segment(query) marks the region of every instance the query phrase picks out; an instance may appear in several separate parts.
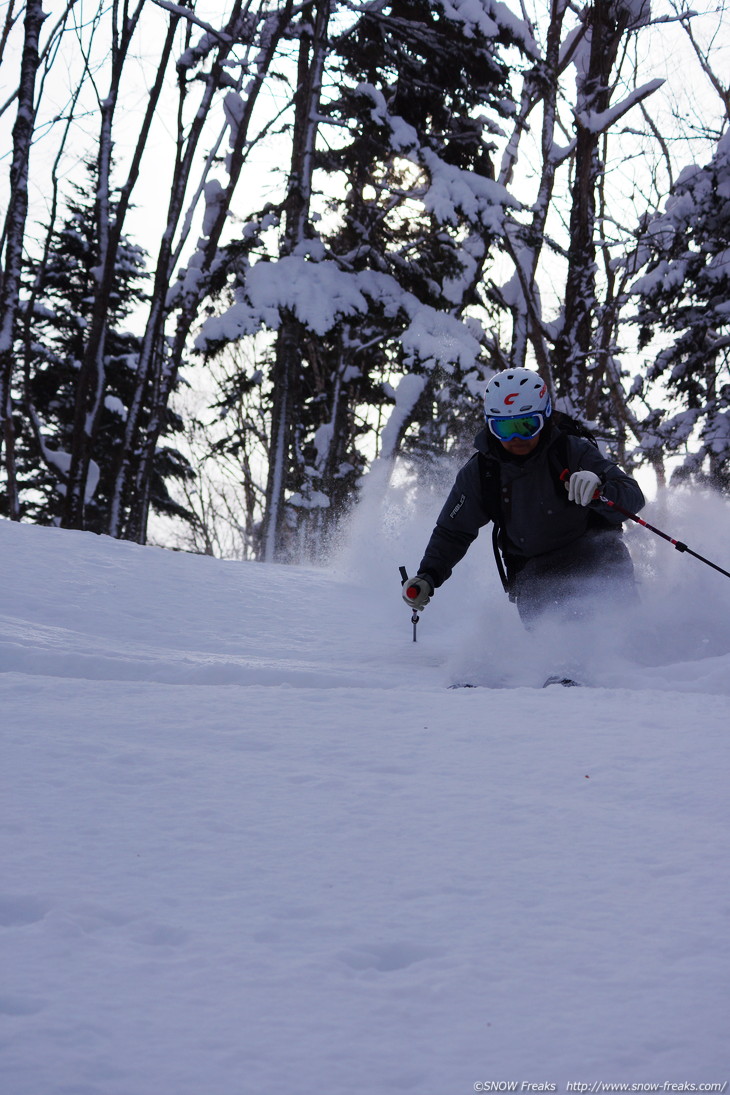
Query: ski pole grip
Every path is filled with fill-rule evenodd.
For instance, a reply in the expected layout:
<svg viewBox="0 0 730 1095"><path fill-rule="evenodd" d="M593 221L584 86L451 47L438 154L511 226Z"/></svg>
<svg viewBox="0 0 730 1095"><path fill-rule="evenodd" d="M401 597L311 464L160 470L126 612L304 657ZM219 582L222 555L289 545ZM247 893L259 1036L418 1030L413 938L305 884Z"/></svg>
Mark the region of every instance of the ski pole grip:
<svg viewBox="0 0 730 1095"><path fill-rule="evenodd" d="M571 471L566 467L560 474L560 481L567 485L571 477ZM593 495L592 501L604 501L608 502L608 499L605 499L601 493L600 487L597 487ZM609 502L608 504L612 505L614 504Z"/></svg>
<svg viewBox="0 0 730 1095"><path fill-rule="evenodd" d="M402 582L406 582L408 578L408 574L405 566L400 566L399 570Z"/></svg>

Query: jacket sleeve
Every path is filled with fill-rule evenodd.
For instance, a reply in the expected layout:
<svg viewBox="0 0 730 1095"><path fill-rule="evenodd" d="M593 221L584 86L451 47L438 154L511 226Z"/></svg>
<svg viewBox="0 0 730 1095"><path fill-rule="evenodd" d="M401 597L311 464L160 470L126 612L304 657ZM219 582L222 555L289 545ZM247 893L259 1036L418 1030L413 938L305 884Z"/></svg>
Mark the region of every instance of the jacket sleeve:
<svg viewBox="0 0 730 1095"><path fill-rule="evenodd" d="M478 457L476 453L459 472L434 529L419 567L419 572L427 575L432 579L434 587L438 588L450 577L453 568L463 557L478 534L479 529L491 520L492 516L485 507Z"/></svg>
<svg viewBox="0 0 730 1095"><path fill-rule="evenodd" d="M571 437L570 456L570 472L583 469L595 472L601 480L601 492L608 499L633 513L638 512L645 504L645 498L638 484L617 465L602 455L594 445L584 439ZM623 522L623 515L601 501L590 502L590 507L600 513L602 517L617 526Z"/></svg>

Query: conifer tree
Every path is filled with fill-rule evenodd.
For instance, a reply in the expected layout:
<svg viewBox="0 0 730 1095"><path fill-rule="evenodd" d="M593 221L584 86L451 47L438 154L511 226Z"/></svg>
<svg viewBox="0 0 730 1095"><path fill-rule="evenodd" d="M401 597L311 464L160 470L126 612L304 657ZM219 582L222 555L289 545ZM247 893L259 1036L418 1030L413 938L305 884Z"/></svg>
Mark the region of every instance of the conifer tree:
<svg viewBox="0 0 730 1095"><path fill-rule="evenodd" d="M75 195L67 204L67 217L59 230L51 235L45 258L29 266L26 278L29 288L20 331L24 378L19 427L23 431L18 457L22 515L44 524L58 523L62 516L73 437L77 382L90 320L99 255L93 210L95 166L89 165L89 189L75 186ZM126 326L145 299L145 252L122 236L117 256L113 286L110 293L107 336L104 343L105 389L92 458L85 511L85 527L96 532L108 532L113 477L123 439L124 425L135 383L140 341ZM159 512L185 514L171 499L165 480L187 474L186 462L176 450L162 446L157 454L154 503ZM166 432L174 432L180 423L171 412Z"/></svg>
<svg viewBox="0 0 730 1095"><path fill-rule="evenodd" d="M266 526L267 557L287 557L294 527L300 552L303 527L313 550L356 497L368 449L378 445L387 406L395 401L393 382L408 377L421 378L410 386L413 396L396 412L383 449L390 455L401 449L408 434L419 430L444 446L449 428L434 430L435 391L444 397L438 415L459 414L465 373L480 373L474 354L483 331L463 324L473 350L465 363L462 345L449 350L449 325L433 322L427 339L402 339L421 309L459 321L475 298L484 262L503 231L504 206L518 204L492 179L492 133L509 113L509 71L500 56L505 46L517 44L515 34L496 17L473 21L449 7L420 0L397 1L360 10L354 25L331 43L325 87L336 84L337 93L328 90L321 105L310 102L302 124L316 111L328 139L320 143L312 166L336 179L335 189L347 197L332 200L327 231L318 236L310 218L291 241L291 184L284 252L332 264L367 297L367 307L343 309L328 330L316 330L284 308L277 346L272 462L284 456L286 467L270 467ZM282 360L288 345L287 420L282 419ZM278 500L274 514L274 485L287 496L287 516ZM301 171L297 166L292 176L301 195Z"/></svg>
<svg viewBox="0 0 730 1095"><path fill-rule="evenodd" d="M634 283L632 290L637 297L641 347L656 346L653 337L658 336L659 348L641 384L644 392L659 384L669 397L667 410L653 410L646 424L648 438L644 448L656 447L683 457L680 473L711 482L727 490L730 486L730 134L724 134L711 160L703 166L691 165L679 175L664 212L649 220L641 235L637 261L648 262L648 272Z"/></svg>

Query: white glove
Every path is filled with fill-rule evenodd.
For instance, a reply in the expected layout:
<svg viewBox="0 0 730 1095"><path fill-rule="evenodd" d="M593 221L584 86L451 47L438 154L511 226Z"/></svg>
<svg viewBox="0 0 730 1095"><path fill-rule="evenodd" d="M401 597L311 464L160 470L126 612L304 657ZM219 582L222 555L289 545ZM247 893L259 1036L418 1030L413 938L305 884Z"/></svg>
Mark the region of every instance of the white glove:
<svg viewBox="0 0 730 1095"><path fill-rule="evenodd" d="M424 575L418 575L411 579L406 579L402 586L402 598L406 604L415 610L419 610L429 603L430 598L434 591L432 583Z"/></svg>
<svg viewBox="0 0 730 1095"><path fill-rule="evenodd" d="M594 498L600 485L601 481L598 475L588 470L581 470L573 473L566 485L569 493L569 500L583 506L587 506Z"/></svg>

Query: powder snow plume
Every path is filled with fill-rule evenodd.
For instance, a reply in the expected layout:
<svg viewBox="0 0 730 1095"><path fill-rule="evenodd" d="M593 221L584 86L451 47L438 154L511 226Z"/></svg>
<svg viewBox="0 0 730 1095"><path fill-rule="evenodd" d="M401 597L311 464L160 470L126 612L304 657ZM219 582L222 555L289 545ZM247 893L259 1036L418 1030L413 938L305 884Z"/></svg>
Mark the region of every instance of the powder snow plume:
<svg viewBox="0 0 730 1095"><path fill-rule="evenodd" d="M556 671L608 687L669 687L730 694L730 579L686 553L682 553L658 535L626 519L624 532L635 566L639 599L632 609L617 608L600 589L581 621L545 622L532 634L525 630L499 583L492 553L490 525L486 527L423 612L419 626L420 642L441 660L437 671L450 683L468 682L489 686L534 686ZM366 481L362 499L335 562L336 571L367 586L375 597L399 599L399 565L414 574L459 464L447 459L419 481L377 464ZM659 491L641 512L643 519L716 564L730 571L730 503L716 491L669 488ZM403 634L408 634L408 610L404 604Z"/></svg>

